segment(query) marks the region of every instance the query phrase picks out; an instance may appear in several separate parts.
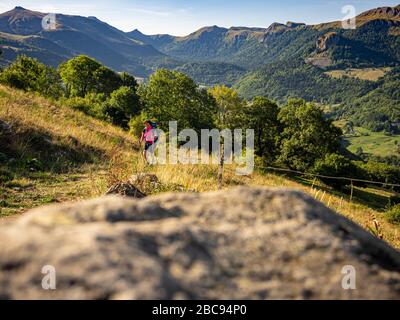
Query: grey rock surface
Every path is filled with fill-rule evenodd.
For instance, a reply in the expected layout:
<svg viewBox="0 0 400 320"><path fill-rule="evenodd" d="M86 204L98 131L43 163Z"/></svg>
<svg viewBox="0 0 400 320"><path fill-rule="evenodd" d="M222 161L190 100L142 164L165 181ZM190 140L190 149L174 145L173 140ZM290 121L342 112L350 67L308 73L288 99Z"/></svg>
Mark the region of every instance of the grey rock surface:
<svg viewBox="0 0 400 320"><path fill-rule="evenodd" d="M53 299L300 299L400 299L400 253L353 223L300 192L291 190L241 187L223 192L196 194L168 194L140 199L131 199L111 196L76 204L57 205L33 210L20 219L0 226L0 298ZM56 290L42 289L42 268L47 265L54 266L56 273ZM356 290L342 289L343 268L347 265L354 266L356 273Z"/></svg>

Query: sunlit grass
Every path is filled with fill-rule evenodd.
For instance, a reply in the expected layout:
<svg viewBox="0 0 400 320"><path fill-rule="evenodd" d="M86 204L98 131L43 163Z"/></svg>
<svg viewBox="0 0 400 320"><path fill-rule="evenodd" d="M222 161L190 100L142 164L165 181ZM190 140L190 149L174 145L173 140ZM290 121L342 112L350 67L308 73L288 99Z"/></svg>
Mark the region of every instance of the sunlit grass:
<svg viewBox="0 0 400 320"><path fill-rule="evenodd" d="M149 194L172 191L214 191L218 189L218 165L164 165L148 166L140 154L137 137L133 137L121 129L89 117L65 107L50 102L45 99L0 86L0 120L9 123L17 137L21 126L45 133L67 147L76 147L77 141L81 146L93 148L98 153L92 163L81 163L77 166L61 172L48 171L12 171L13 177L0 183L0 218L16 216L25 212L31 208L52 203L83 200L103 195L112 184L118 181L126 181L133 175L140 172L155 173L163 187L158 189L141 190ZM384 210L388 203L389 197L395 195L390 192L376 189L366 189L356 188L352 202L348 194L340 193L317 181L277 175L274 171L264 172L256 171L250 176L236 176L234 165L227 165L224 170L223 181L223 190L240 185L290 188L303 191L334 210L349 218L368 230L400 249L399 226L389 223L385 217ZM21 149L28 142L21 138Z"/></svg>
<svg viewBox="0 0 400 320"><path fill-rule="evenodd" d="M362 80L377 81L381 78L387 73L391 70L391 68L385 67L383 68L364 68L356 69L352 68L343 70L335 70L324 72L328 75L334 78L341 78L345 76L360 79Z"/></svg>

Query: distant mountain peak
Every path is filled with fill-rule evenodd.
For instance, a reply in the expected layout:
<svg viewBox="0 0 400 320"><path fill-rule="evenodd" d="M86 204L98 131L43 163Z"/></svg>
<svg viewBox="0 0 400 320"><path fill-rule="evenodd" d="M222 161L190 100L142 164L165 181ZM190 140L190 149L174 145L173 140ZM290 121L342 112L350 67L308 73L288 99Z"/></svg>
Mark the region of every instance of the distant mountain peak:
<svg viewBox="0 0 400 320"><path fill-rule="evenodd" d="M45 16L45 14L40 12L29 10L20 6L16 6L15 8L11 10L0 14L1 17L9 17L12 19L14 19L24 17L41 17Z"/></svg>
<svg viewBox="0 0 400 320"><path fill-rule="evenodd" d="M135 29L132 31L127 34L130 34L132 36L138 35L141 36L145 36L140 30L136 28L137 29Z"/></svg>
<svg viewBox="0 0 400 320"><path fill-rule="evenodd" d="M12 34L27 35L32 35L42 31L42 27L41 22L43 18L46 14L29 10L26 9L20 6L16 6L13 10L0 14L0 31Z"/></svg>
<svg viewBox="0 0 400 320"><path fill-rule="evenodd" d="M280 32L284 31L288 29L288 26L284 24L276 22L274 22L267 28L266 33L269 34L273 33Z"/></svg>
<svg viewBox="0 0 400 320"><path fill-rule="evenodd" d="M207 26L202 28L195 32L195 33L200 32L210 32L224 30L228 30L225 28L223 28L216 25L211 25L213 26Z"/></svg>
<svg viewBox="0 0 400 320"><path fill-rule="evenodd" d="M300 26L304 26L307 24L303 23L299 23L291 21L288 21L286 24L287 27L291 28L295 28Z"/></svg>
<svg viewBox="0 0 400 320"><path fill-rule="evenodd" d="M298 23L290 21L289 21L285 24L284 24L276 22L272 23L266 30L266 33L277 33L282 32L289 29L293 29L301 26L305 26L307 24L303 23Z"/></svg>
<svg viewBox="0 0 400 320"><path fill-rule="evenodd" d="M214 26L207 26L200 29L194 32L187 36L181 37L177 37L177 39L181 41L186 40L193 39L197 39L203 36L207 36L211 34L224 33L228 31L228 29L220 27L216 25L212 25Z"/></svg>

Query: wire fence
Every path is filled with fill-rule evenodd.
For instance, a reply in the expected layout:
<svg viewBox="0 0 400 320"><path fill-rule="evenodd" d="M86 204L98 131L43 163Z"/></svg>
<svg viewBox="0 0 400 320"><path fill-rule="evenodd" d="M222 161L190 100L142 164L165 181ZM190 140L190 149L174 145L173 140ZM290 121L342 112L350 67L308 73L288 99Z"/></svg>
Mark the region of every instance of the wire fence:
<svg viewBox="0 0 400 320"><path fill-rule="evenodd" d="M258 169L262 169L278 171L285 172L295 173L295 174L314 177L319 178L328 179L339 180L343 180L351 182L351 183L358 182L369 184L382 185L382 186L395 187L400 187L400 184L396 184L384 182L367 180L352 178L347 177L329 176L317 174L298 171L289 169L272 167L255 167Z"/></svg>
<svg viewBox="0 0 400 320"><path fill-rule="evenodd" d="M388 190L383 187L387 186L394 187L400 187L400 184L396 184L377 181L359 179L355 179L347 177L329 176L317 174L282 168L268 166L264 167L257 166L256 169L272 170L281 172L290 173L312 177L314 178L311 188L311 195L318 201L326 203L327 207L339 212L346 210L350 212L354 210L353 204L355 189L354 182L361 182L366 184L381 185L387 192ZM332 179L350 181L350 193L347 200L345 195L343 195L338 199L335 200L334 194L330 194L329 191L316 187L315 182L316 178ZM378 222L373 215L372 225L368 227L372 233L381 238L382 238L381 230L379 222ZM389 208L392 204L392 194L387 194L387 205ZM224 170L233 174L237 171L225 167ZM250 177L251 175L246 176Z"/></svg>
<svg viewBox="0 0 400 320"><path fill-rule="evenodd" d="M318 174L316 173L306 172L285 168L281 168L269 166L255 166L254 169L269 170L296 174L298 175L307 176L315 178L337 180L348 181L353 186L355 182L373 185L378 185L384 187L382 188L389 187L395 188L400 188L400 184L378 181L354 178L338 176L331 176ZM232 169L227 168L228 164L224 161L224 157L221 157L218 166L219 167L218 172L218 188L220 189L222 188L223 174L224 171L229 171L233 172ZM192 160L192 157L187 157L186 160ZM224 154L224 149L222 149L221 154ZM197 161L201 161L200 157Z"/></svg>
<svg viewBox="0 0 400 320"><path fill-rule="evenodd" d="M388 183L389 182L376 181L360 179L346 177L334 176L330 176L301 171L284 168L280 168L268 166L256 166L255 169L269 170L274 171L289 173L316 178L327 179L338 180L349 181L352 186L355 182L377 185L384 187L382 188L389 187L396 187L400 188L400 184ZM227 169L225 166L224 170L234 173L234 170L230 169Z"/></svg>

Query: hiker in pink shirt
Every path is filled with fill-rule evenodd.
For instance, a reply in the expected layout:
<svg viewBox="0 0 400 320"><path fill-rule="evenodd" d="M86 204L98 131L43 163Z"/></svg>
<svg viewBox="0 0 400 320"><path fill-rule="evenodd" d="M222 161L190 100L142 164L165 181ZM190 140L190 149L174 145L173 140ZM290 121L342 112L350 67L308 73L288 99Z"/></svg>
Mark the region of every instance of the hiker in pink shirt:
<svg viewBox="0 0 400 320"><path fill-rule="evenodd" d="M143 155L147 162L149 162L147 157L147 153L150 148L158 141L158 137L156 135L157 124L151 121L152 120L147 120L143 123L145 124L145 128L143 129L142 134L140 140L140 145L144 140L145 144L144 151L143 150Z"/></svg>

